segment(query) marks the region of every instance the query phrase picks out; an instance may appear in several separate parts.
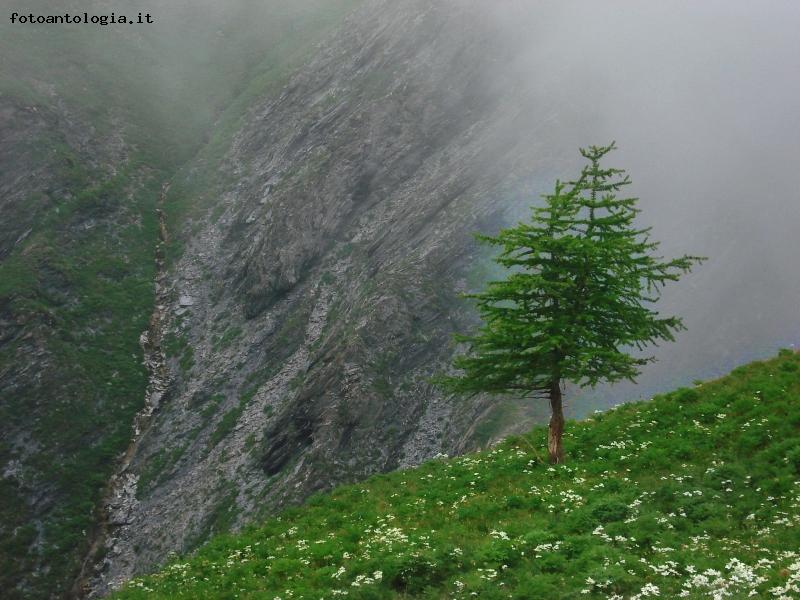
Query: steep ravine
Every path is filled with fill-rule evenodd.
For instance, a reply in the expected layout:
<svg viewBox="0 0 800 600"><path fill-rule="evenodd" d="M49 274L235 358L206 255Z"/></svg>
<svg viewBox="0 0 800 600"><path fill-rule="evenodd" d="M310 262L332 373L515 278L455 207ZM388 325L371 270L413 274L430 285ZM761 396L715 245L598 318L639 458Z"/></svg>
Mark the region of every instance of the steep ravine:
<svg viewBox="0 0 800 600"><path fill-rule="evenodd" d="M170 394L137 445L128 468L130 486L102 575L93 588L99 593L162 563L168 553L192 550L216 533L233 530L333 486L416 464L439 453L454 454L482 446L510 431L525 429L535 416L527 405L483 397L468 399L449 398L430 383L430 377L449 365L453 353L452 334L473 324L475 316L458 295L480 277L481 260L470 232L497 227L524 188L524 178L550 172L552 165L528 139L512 135L521 118L507 96L488 93L488 83L512 88L516 81L495 81L494 64L513 53L478 7L449 0L439 2L374 0L355 13L282 88L256 100L224 157L213 167L200 161L174 180L170 195L207 208L182 219L179 229L170 232L183 249L170 268L164 337ZM217 170L212 182L195 183L209 168Z"/></svg>
<svg viewBox="0 0 800 600"><path fill-rule="evenodd" d="M129 471L129 467L144 434L151 424L153 415L158 409L168 390L169 384L163 343L168 295L166 260L166 247L169 241L164 207L170 184L166 183L162 187L156 209L160 234L155 249L154 306L147 329L139 337L148 374L148 381L144 406L136 415L133 422L133 434L129 444L108 484L98 509L97 524L91 535L88 551L82 563L79 575L70 593L70 597L77 599L97 597L97 581L115 550L115 530L127 522L127 516L136 500L135 493L138 475Z"/></svg>

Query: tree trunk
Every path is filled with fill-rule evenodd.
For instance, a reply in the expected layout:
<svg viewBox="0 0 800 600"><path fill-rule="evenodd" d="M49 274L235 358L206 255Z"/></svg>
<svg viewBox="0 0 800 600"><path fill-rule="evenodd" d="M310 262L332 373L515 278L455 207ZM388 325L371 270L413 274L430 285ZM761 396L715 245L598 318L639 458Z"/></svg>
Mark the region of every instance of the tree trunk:
<svg viewBox="0 0 800 600"><path fill-rule="evenodd" d="M549 394L550 398L551 412L551 418L549 423L548 440L548 449L551 464L560 464L564 462L564 453L562 443L562 436L564 428L564 419L562 403L562 397L559 380L555 380L551 385Z"/></svg>

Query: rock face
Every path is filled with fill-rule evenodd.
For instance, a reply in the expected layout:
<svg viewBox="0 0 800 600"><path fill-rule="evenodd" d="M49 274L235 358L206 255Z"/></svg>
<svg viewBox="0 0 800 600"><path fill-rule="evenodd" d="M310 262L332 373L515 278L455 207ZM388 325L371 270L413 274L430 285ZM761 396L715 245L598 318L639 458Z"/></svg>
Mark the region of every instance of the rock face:
<svg viewBox="0 0 800 600"><path fill-rule="evenodd" d="M170 387L131 461L129 472L137 479L135 498L114 510L106 557L93 584L96 595L160 563L169 552L189 550L214 532L239 526L337 484L417 463L439 453L457 453L531 421L516 405L505 405L514 426L495 413L493 428L479 430L493 406L489 399L455 400L444 397L428 380L452 358L451 334L469 325L472 313L456 295L465 289L476 255L470 232L496 224L505 211L506 189L519 189L520 174L548 166L534 159L537 146L514 136L518 115L495 90L501 84L491 66L514 52L513 42L501 42L477 3L410 1L365 3L280 91L257 102L226 154L205 211L196 212L183 233L183 253L171 268L170 320L166 337ZM191 168L188 179L175 184L191 190Z"/></svg>

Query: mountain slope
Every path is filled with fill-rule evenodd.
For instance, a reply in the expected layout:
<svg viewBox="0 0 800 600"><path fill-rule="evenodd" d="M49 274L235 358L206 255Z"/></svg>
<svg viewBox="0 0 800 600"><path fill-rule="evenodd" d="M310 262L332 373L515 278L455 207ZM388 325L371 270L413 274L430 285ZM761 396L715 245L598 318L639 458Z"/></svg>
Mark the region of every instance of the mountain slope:
<svg viewBox="0 0 800 600"><path fill-rule="evenodd" d="M130 582L115 598L411 598L617 598L800 597L800 435L800 355L784 350L776 359L740 367L724 378L569 423L567 440L568 464L554 468L545 463L544 427L496 445L492 450L455 459L436 459L418 468L381 476L313 498L305 508L293 509L239 535L216 538L192 556L174 560L158 574Z"/></svg>
<svg viewBox="0 0 800 600"><path fill-rule="evenodd" d="M103 493L131 439L135 413L143 407L148 378L139 341L153 313L154 258L159 237L158 199L162 185L201 146L220 112L270 63L291 64L291 55L313 41L348 9L348 1L317 3L312 0L275 13L276 2L254 7L247 2L228 7L214 20L180 18L197 10L194 3L175 2L160 12L164 26L119 29L111 27L13 26L5 18L0 26L0 256L0 587L5 598L56 597L70 589L97 527ZM26 12L52 12L53 4L37 0L8 6ZM85 8L102 13L125 6L124 2L101 2Z"/></svg>
<svg viewBox="0 0 800 600"><path fill-rule="evenodd" d="M112 530L97 590L163 562L169 552L190 550L214 533L238 527L319 490L419 462L442 451L458 453L532 421L532 408L514 402L497 409L485 396L466 402L446 397L427 382L430 375L450 362L452 332L471 323L475 316L458 297L476 270L473 230L499 221L525 177L551 169L551 158L536 158L536 146L508 135L519 123L519 112L487 87L515 83L508 73L494 74L492 66L513 52L514 44L500 39L494 26L468 5L415 1L398 3L378 1L358 9L302 68L256 99L246 119L227 144L221 135L174 179L165 207L172 235L165 339L168 391L125 472L129 486L111 509Z"/></svg>
<svg viewBox="0 0 800 600"><path fill-rule="evenodd" d="M120 452L129 438L132 417L141 404L147 377L140 358L139 335L147 326L152 304L153 250L157 232L155 201L162 172L133 156L132 148L118 135L94 131L91 119L59 101L30 103L2 97L12 129L16 129L0 165L4 201L3 255L0 264L0 460L2 464L0 532L1 585L10 597L39 597L67 585L84 537L94 522L93 508Z"/></svg>

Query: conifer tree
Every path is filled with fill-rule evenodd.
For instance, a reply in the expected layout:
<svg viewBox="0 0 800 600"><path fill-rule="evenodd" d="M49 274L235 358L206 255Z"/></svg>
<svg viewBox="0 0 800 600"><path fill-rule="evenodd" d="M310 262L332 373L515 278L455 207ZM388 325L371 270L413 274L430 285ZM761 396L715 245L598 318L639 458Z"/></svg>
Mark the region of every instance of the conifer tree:
<svg viewBox="0 0 800 600"><path fill-rule="evenodd" d="M482 240L500 249L496 261L510 272L504 280L489 282L483 292L466 295L475 301L484 325L473 335L455 336L469 348L453 363L460 373L438 379L448 390L459 393L512 393L549 400L551 411L548 438L549 460L555 464L564 462L563 434L562 384L568 381L584 386L627 379L633 381L643 366L655 359L634 352L662 340L674 341L674 333L684 327L680 317L662 317L653 307L665 282L676 280L704 258L689 255L667 261L653 254L660 244L649 239L650 228L636 227L637 198L616 197L631 181L623 170L600 167L602 158L616 147L612 145L580 150L588 162L575 182L556 182L553 193L545 196L544 206L533 209L532 220L501 231L496 237L478 236Z"/></svg>

